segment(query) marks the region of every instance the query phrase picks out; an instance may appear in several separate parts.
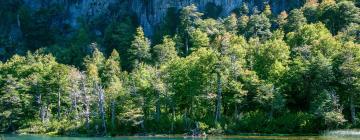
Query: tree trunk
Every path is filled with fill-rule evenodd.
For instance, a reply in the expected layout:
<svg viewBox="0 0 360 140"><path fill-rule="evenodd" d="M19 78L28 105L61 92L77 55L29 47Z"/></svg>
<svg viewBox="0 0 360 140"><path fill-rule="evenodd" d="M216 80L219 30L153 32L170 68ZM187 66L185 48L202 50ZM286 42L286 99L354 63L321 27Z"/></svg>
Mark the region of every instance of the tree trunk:
<svg viewBox="0 0 360 140"><path fill-rule="evenodd" d="M356 124L356 112L354 102L353 95L351 95L350 98L350 106L351 116L351 120L353 124Z"/></svg>
<svg viewBox="0 0 360 140"><path fill-rule="evenodd" d="M99 98L98 100L99 108L99 112L102 122L102 127L104 131L104 134L106 134L106 123L105 116L104 101L105 97L104 96L104 92L102 88L102 87L97 84L95 85L97 89L96 89L98 93Z"/></svg>
<svg viewBox="0 0 360 140"><path fill-rule="evenodd" d="M90 127L90 123L89 125L90 121L90 109L89 102L86 96L84 97L85 99L85 120L86 128L89 129Z"/></svg>
<svg viewBox="0 0 360 140"><path fill-rule="evenodd" d="M46 115L44 106L42 105L41 104L40 111L40 117L42 122L44 123L45 121L45 115Z"/></svg>
<svg viewBox="0 0 360 140"><path fill-rule="evenodd" d="M239 117L239 111L238 106L235 102L234 111L234 115L235 119L238 119Z"/></svg>
<svg viewBox="0 0 360 140"><path fill-rule="evenodd" d="M171 133L174 133L174 129L175 115L175 108L173 104L172 107L172 118L171 129Z"/></svg>
<svg viewBox="0 0 360 140"><path fill-rule="evenodd" d="M184 115L185 122L184 120L185 126L185 128L188 129L189 128L188 115L188 110L186 107Z"/></svg>
<svg viewBox="0 0 360 140"><path fill-rule="evenodd" d="M187 37L185 39L185 55L187 56L189 53L189 43L188 34Z"/></svg>
<svg viewBox="0 0 360 140"><path fill-rule="evenodd" d="M111 123L113 130L115 127L115 101L116 100L112 99L111 104Z"/></svg>
<svg viewBox="0 0 360 140"><path fill-rule="evenodd" d="M78 98L78 92L74 92L73 106L73 110L75 111L75 119L78 120L79 119L78 112L77 102Z"/></svg>
<svg viewBox="0 0 360 140"><path fill-rule="evenodd" d="M157 97L156 106L156 121L159 122L160 120L161 111L160 106L160 95L158 91L157 90L156 99Z"/></svg>
<svg viewBox="0 0 360 140"><path fill-rule="evenodd" d="M83 99L84 106L85 110L84 114L85 118L85 125L88 130L90 127L90 112L89 97L87 95L85 80L86 80L84 76L82 74L81 79L81 83L80 88Z"/></svg>
<svg viewBox="0 0 360 140"><path fill-rule="evenodd" d="M221 102L222 98L222 83L221 76L220 72L217 72L217 98L216 109L215 118L215 122L218 122L221 118L221 108L222 100Z"/></svg>
<svg viewBox="0 0 360 140"><path fill-rule="evenodd" d="M57 119L60 120L60 112L61 108L60 110L61 106L61 97L60 88L58 91L58 104L57 115Z"/></svg>

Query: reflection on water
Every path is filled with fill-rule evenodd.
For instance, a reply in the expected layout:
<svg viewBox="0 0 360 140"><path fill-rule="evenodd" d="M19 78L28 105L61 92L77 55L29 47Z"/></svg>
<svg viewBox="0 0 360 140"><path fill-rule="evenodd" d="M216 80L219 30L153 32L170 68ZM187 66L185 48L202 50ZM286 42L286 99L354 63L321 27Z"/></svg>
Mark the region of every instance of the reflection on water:
<svg viewBox="0 0 360 140"><path fill-rule="evenodd" d="M6 135L1 137L0 136L0 140L144 140L142 139L151 140L179 140L186 139L207 140L360 140L360 137L350 137L328 136L231 136L211 137L204 138L178 137L125 137L107 138L103 138L97 137L99 138L89 137L56 137L42 136L38 136L20 135L22 136L14 135Z"/></svg>

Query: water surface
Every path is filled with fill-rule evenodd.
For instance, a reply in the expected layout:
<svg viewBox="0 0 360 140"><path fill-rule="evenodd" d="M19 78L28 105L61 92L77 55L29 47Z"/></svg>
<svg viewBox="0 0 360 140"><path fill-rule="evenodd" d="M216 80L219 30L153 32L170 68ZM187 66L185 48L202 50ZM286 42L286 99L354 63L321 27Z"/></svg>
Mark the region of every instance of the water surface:
<svg viewBox="0 0 360 140"><path fill-rule="evenodd" d="M56 137L48 136L26 135L5 135L0 137L0 140L144 140L142 139L149 140L185 140L189 139L200 140L360 140L360 137L351 137L329 136L225 136L217 137L197 138L189 138L178 136L180 137L134 137L136 136L128 137L117 137L113 138L93 137Z"/></svg>

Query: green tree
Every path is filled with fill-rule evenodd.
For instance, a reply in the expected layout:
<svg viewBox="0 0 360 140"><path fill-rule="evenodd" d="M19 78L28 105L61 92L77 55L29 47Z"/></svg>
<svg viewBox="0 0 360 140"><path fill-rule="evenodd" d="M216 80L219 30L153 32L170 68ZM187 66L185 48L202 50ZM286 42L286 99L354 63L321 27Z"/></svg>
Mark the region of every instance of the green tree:
<svg viewBox="0 0 360 140"><path fill-rule="evenodd" d="M250 16L249 21L246 28L245 35L245 36L249 38L254 37L259 37L264 40L265 40L271 37L271 33L272 34L270 30L271 26L270 20L263 14L259 14L261 15L254 15Z"/></svg>
<svg viewBox="0 0 360 140"><path fill-rule="evenodd" d="M113 51L108 59L106 60L104 68L102 75L102 81L107 99L106 99L108 103L111 121L111 128L113 132L116 127L116 122L115 124L116 118L116 106L117 106L116 102L118 97L120 97L124 96L124 91L122 82L120 78L121 71L120 66L120 57L117 51L113 49Z"/></svg>
<svg viewBox="0 0 360 140"><path fill-rule="evenodd" d="M298 9L293 9L295 10L290 11L290 13L287 19L288 21L286 25L285 23L284 30L286 32L290 32L294 31L298 29L307 23L307 19L305 18L303 13L302 11Z"/></svg>
<svg viewBox="0 0 360 140"><path fill-rule="evenodd" d="M12 77L11 75L7 75L4 80L4 83L2 83L0 102L2 111L0 115L1 121L1 130L5 132L11 132L17 130L21 125L21 120L23 116L23 108L24 102L27 101L21 97L27 95L21 95L19 92L19 88L21 88L21 85L16 78Z"/></svg>
<svg viewBox="0 0 360 140"><path fill-rule="evenodd" d="M240 8L240 13L243 17L244 16L249 14L249 10L248 5L247 3L243 3L241 7Z"/></svg>
<svg viewBox="0 0 360 140"><path fill-rule="evenodd" d="M132 68L136 68L140 63L148 62L151 57L150 50L150 42L145 36L142 28L140 27L138 28L137 29L136 34L133 41L131 42L131 46L128 51L129 55L129 59L131 62L131 64Z"/></svg>
<svg viewBox="0 0 360 140"><path fill-rule="evenodd" d="M169 36L165 36L163 39L162 43L157 45L153 48L154 55L154 60L157 65L160 65L169 62L174 59L178 58L177 52L175 46L176 48L176 44Z"/></svg>
<svg viewBox="0 0 360 140"><path fill-rule="evenodd" d="M325 2L320 5L321 7L322 14L321 15L320 20L326 24L326 25L333 34L335 34L342 29L348 26L352 23L359 24L360 22L360 8L356 7L353 2L347 1L342 1L344 2L334 3L325 3Z"/></svg>
<svg viewBox="0 0 360 140"><path fill-rule="evenodd" d="M168 68L169 76L165 80L171 88L170 90L175 93L174 98L176 105L179 110L179 112L183 119L184 125L183 127L188 131L196 122L205 118L207 114L212 112L206 111L205 106L211 106L215 108L212 102L209 101L213 99L206 98L204 97L209 96L207 91L212 91L209 81L210 83L212 80L212 71L214 68L216 61L217 61L216 56L213 51L212 51L207 48L200 48L189 56L185 58L182 58L169 64Z"/></svg>
<svg viewBox="0 0 360 140"><path fill-rule="evenodd" d="M356 115L356 110L355 106L357 105L358 99L358 92L360 84L359 76L360 72L359 66L360 62L359 55L360 57L360 52L359 45L354 44L350 42L345 44L344 44L343 48L337 59L340 63L336 69L340 72L338 79L340 80L340 84L342 85L340 88L340 93L342 90L345 94L344 97L350 101L347 103L349 107L350 113L350 118L353 124L357 124L358 119Z"/></svg>
<svg viewBox="0 0 360 140"><path fill-rule="evenodd" d="M184 7L180 12L180 34L182 37L184 44L184 54L185 56L189 55L190 47L190 33L192 29L193 28L195 27L197 22L201 19L202 13L197 12L197 7L194 5L189 5L191 6Z"/></svg>
<svg viewBox="0 0 360 140"><path fill-rule="evenodd" d="M207 47L209 46L209 42L210 42L208 37L206 33L202 32L201 30L197 28L198 29L191 30L189 34L190 38L190 40L192 48L190 50L190 52L196 51L195 50L203 47Z"/></svg>
<svg viewBox="0 0 360 140"><path fill-rule="evenodd" d="M122 64L121 62L122 67L128 70L130 65L129 62L129 56L128 51L131 45L131 41L135 40L134 39L134 36L136 32L136 29L133 22L132 22L130 18L124 18L126 19L121 22L114 22L112 23L106 28L104 38L103 40L106 47L106 50L107 54L111 54L114 48L115 49L123 55L119 56L121 57Z"/></svg>
<svg viewBox="0 0 360 140"><path fill-rule="evenodd" d="M223 23L227 32L229 32L233 34L236 34L238 31L238 22L237 18L235 14L231 14L230 16L224 19Z"/></svg>
<svg viewBox="0 0 360 140"><path fill-rule="evenodd" d="M284 11L280 13L277 18L277 25L278 25L280 29L284 29L284 26L287 24L288 20L287 21L288 15L286 11Z"/></svg>
<svg viewBox="0 0 360 140"><path fill-rule="evenodd" d="M264 9L263 14L270 19L272 18L272 13L271 8L269 4L266 4Z"/></svg>
<svg viewBox="0 0 360 140"><path fill-rule="evenodd" d="M98 108L95 110L98 110L99 116L98 116L101 122L102 132L104 134L106 134L107 130L106 124L105 101L105 96L103 87L101 79L101 74L104 70L105 58L101 52L97 49L97 45L96 43L92 43L92 45L91 45L94 50L91 56L87 56L85 59L86 73L89 86L90 84L91 93L96 96L98 97L97 102L96 102L98 106L94 108Z"/></svg>
<svg viewBox="0 0 360 140"><path fill-rule="evenodd" d="M247 28L249 21L249 17L246 15L241 16L238 20L239 21L238 26L238 34L242 35L246 35L245 34L247 30Z"/></svg>
<svg viewBox="0 0 360 140"><path fill-rule="evenodd" d="M360 24L351 24L345 28L340 32L339 31L336 37L340 40L344 42L352 41L358 44L360 44Z"/></svg>
<svg viewBox="0 0 360 140"><path fill-rule="evenodd" d="M317 108L323 108L317 105L326 103L326 99L336 100L333 98L322 98L323 96L330 97L335 97L338 95L333 93L334 87L331 86L331 84L334 80L334 74L332 65L332 61L334 57L339 53L339 49L340 45L333 37L330 32L323 24L319 23L315 24L306 25L302 27L295 32L288 34L288 43L292 49L291 56L292 54L292 62L287 78L289 78L288 84L289 84L287 88L291 88L290 90L286 90L287 93L297 93L297 95L289 95L288 101L297 104L302 102L304 107L308 109L312 108L313 113L317 113L320 117L324 117L324 113L328 111L335 111L333 110L329 110L325 111L315 109Z"/></svg>

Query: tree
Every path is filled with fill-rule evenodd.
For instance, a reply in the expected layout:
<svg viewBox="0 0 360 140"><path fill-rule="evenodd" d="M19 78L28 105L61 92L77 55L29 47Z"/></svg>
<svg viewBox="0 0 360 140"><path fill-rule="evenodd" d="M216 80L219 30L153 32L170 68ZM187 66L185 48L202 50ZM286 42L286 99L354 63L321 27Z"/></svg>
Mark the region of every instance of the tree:
<svg viewBox="0 0 360 140"><path fill-rule="evenodd" d="M15 78L10 75L7 75L5 80L2 84L2 86L0 94L1 95L0 100L1 107L0 107L2 111L0 115L1 125L2 131L9 132L15 131L17 129L21 126L21 120L23 113L23 107L24 101L22 97L19 92L19 88L21 88L19 82Z"/></svg>
<svg viewBox="0 0 360 140"><path fill-rule="evenodd" d="M318 0L310 0L309 2L308 0L302 8L303 13L309 23L317 23L315 22L319 21L320 15L321 15L321 11L319 9L319 5L317 1Z"/></svg>
<svg viewBox="0 0 360 140"><path fill-rule="evenodd" d="M192 48L191 47L190 52L192 52L196 50L197 49L204 47L208 47L209 45L209 39L206 33L203 32L199 29L193 29L195 30L191 30L189 34L190 38L190 40Z"/></svg>
<svg viewBox="0 0 360 140"><path fill-rule="evenodd" d="M287 19L288 20L287 24L285 24L284 28L285 32L290 32L294 31L298 29L307 23L307 21L305 17L304 16L302 11L298 9L293 9L295 10L290 11L290 13Z"/></svg>
<svg viewBox="0 0 360 140"><path fill-rule="evenodd" d="M215 119L215 123L219 123L221 119L222 113L222 108L224 107L223 98L226 97L224 93L230 94L234 99L232 100L230 99L231 102L235 103L235 107L237 107L237 103L241 102L244 92L242 88L242 84L238 80L238 76L240 75L238 71L241 71L244 63L245 51L241 43L247 42L244 39L233 34L228 33L218 34L211 46L217 57L217 61L214 67L213 73L215 73L216 77L216 88ZM237 110L233 113L237 114L239 113L235 113ZM225 98L226 99L229 101L229 99Z"/></svg>
<svg viewBox="0 0 360 140"><path fill-rule="evenodd" d="M102 72L104 68L105 58L101 52L97 49L97 45L98 44L94 43L91 45L94 50L91 56L87 56L85 59L86 72L87 76L88 83L90 84L91 92L98 97L97 101L100 120L101 120L101 125L103 134L106 134L107 129L106 125L105 112L105 97L102 83L100 75Z"/></svg>
<svg viewBox="0 0 360 140"><path fill-rule="evenodd" d="M190 39L190 32L195 26L199 19L200 20L202 15L202 13L197 12L197 7L194 5L189 5L191 6L184 7L180 12L180 33L184 42L184 47L185 47L183 51L185 56L189 55L190 47L189 41Z"/></svg>
<svg viewBox="0 0 360 140"><path fill-rule="evenodd" d="M356 43L360 44L360 24L353 24L355 23L351 24L339 32L338 33L336 37L340 40L344 42L352 41Z"/></svg>
<svg viewBox="0 0 360 140"><path fill-rule="evenodd" d="M332 69L332 59L339 53L339 49L340 45L333 37L323 24L320 23L316 24L305 25L296 31L292 33L288 34L288 39L287 41L290 46L292 50L291 54L292 58L291 66L287 77L288 81L288 88L291 88L290 91L286 90L287 93L298 93L298 95L289 95L293 98L288 98L291 102L298 103L303 101L305 105L302 107L314 108L318 108L315 106L320 104L319 102L325 103L326 102L325 98L320 97L323 95L316 95L321 93L325 96L331 97L333 93L334 89L331 85L334 79L334 73ZM320 116L324 117L323 111L319 111ZM314 101L320 101L317 103L309 103ZM316 109L311 109L315 112Z"/></svg>
<svg viewBox="0 0 360 140"><path fill-rule="evenodd" d="M112 50L114 49L121 53L121 57L120 55L122 63L121 64L124 69L125 67L125 70L129 70L130 64L128 63L129 61L129 56L128 51L131 45L131 41L135 40L134 39L134 36L136 32L136 28L135 28L134 24L129 17L127 17L121 22L114 22L112 23L106 28L104 38L103 40L106 47L106 50L107 54L111 54Z"/></svg>
<svg viewBox="0 0 360 140"><path fill-rule="evenodd" d="M133 41L131 42L131 46L129 50L128 51L129 55L129 59L131 62L131 64L132 68L136 68L140 63L148 62L151 57L150 50L150 42L144 35L143 29L140 27L138 28L137 29L136 34Z"/></svg>
<svg viewBox="0 0 360 140"><path fill-rule="evenodd" d="M284 26L287 24L288 20L287 22L288 15L286 11L283 11L278 15L277 20L277 25L278 25L280 29L284 29Z"/></svg>
<svg viewBox="0 0 360 140"><path fill-rule="evenodd" d="M343 90L345 94L345 98L348 98L349 109L352 123L357 124L356 108L355 108L358 98L358 92L360 84L359 76L360 72L359 66L360 64L360 53L359 46L350 42L345 44L342 51L339 55L338 60L340 61L340 65L335 69L338 69L340 73L339 79L342 86L341 89Z"/></svg>
<svg viewBox="0 0 360 140"><path fill-rule="evenodd" d="M63 94L69 93L68 92L69 82L69 78L70 69L65 65L63 65L59 64L55 66L50 70L52 71L49 75L49 85L51 86L52 90L52 92L55 92L57 96L57 119L60 120L61 114L61 108L62 100L64 100L64 97L69 97L61 94Z"/></svg>
<svg viewBox="0 0 360 140"><path fill-rule="evenodd" d="M352 23L359 24L360 22L360 8L356 7L353 2L347 1L342 1L344 2L334 3L325 3L325 2L320 5L322 13L320 19L323 23L324 22L329 29L333 34L335 34L342 29L348 26Z"/></svg>
<svg viewBox="0 0 360 140"><path fill-rule="evenodd" d="M243 3L240 9L240 14L243 16L245 16L249 14L249 9L247 3Z"/></svg>
<svg viewBox="0 0 360 140"><path fill-rule="evenodd" d="M208 112L206 111L205 106L209 105L213 106L212 102L209 101L213 99L205 97L212 97L213 95L205 91L212 91L210 84L212 80L212 71L214 70L216 61L217 61L216 56L213 51L208 48L200 48L187 57L174 61L167 66L167 70L165 70L169 72L169 77L166 77L165 81L169 84L170 90L175 92L174 99L178 108L179 108L177 112L182 113L179 115L183 116L184 126L186 130L189 130L191 126L195 124L194 122L200 121L205 117Z"/></svg>
<svg viewBox="0 0 360 140"><path fill-rule="evenodd" d="M107 97L107 101L110 105L110 109L109 109L111 113L110 115L111 121L111 127L113 131L116 127L115 128L116 110L116 101L118 97L124 96L124 91L121 79L120 78L121 71L120 66L120 57L117 51L113 49L113 51L108 59L106 60L103 73L102 74L102 79L106 96Z"/></svg>
<svg viewBox="0 0 360 140"><path fill-rule="evenodd" d="M249 21L249 17L245 15L243 16L242 16L237 20L239 21L238 26L238 34L241 35L245 35L245 34L247 30L246 28L247 28Z"/></svg>
<svg viewBox="0 0 360 140"><path fill-rule="evenodd" d="M163 64L175 59L176 58L178 58L175 46L176 46L176 44L170 37L166 36L163 39L162 43L157 45L153 48L155 63L158 65Z"/></svg>
<svg viewBox="0 0 360 140"><path fill-rule="evenodd" d="M153 77L156 73L153 67L141 63L131 74L132 85L133 87L132 93L134 97L132 100L136 106L134 107L141 111L141 116L139 116L139 121L138 125L140 125L143 132L146 132L147 128L147 121L150 120L152 107L154 106L154 102L156 97L160 97L157 95L160 93L156 93L156 89L154 88ZM158 109L155 110L159 111ZM156 112L159 113L161 112Z"/></svg>
<svg viewBox="0 0 360 140"><path fill-rule="evenodd" d="M280 39L271 39L260 45L253 48L251 49L255 49L254 60L254 70L256 71L260 78L268 81L273 83L280 82L279 79L283 76L287 69L287 65L289 61L290 53L290 49L284 41L283 41L281 37Z"/></svg>
<svg viewBox="0 0 360 140"><path fill-rule="evenodd" d="M231 14L230 16L224 19L223 23L227 32L229 32L233 34L236 34L238 31L238 22L237 18L235 14Z"/></svg>
<svg viewBox="0 0 360 140"><path fill-rule="evenodd" d="M270 37L271 37L271 31L270 33L271 24L269 18L268 18L263 14L259 14L261 15L254 15L250 16L250 18L246 28L245 35L245 36L249 38L254 37L258 37L264 40L265 40Z"/></svg>
<svg viewBox="0 0 360 140"><path fill-rule="evenodd" d="M271 19L272 13L271 8L269 4L266 4L264 9L263 14L270 19Z"/></svg>

